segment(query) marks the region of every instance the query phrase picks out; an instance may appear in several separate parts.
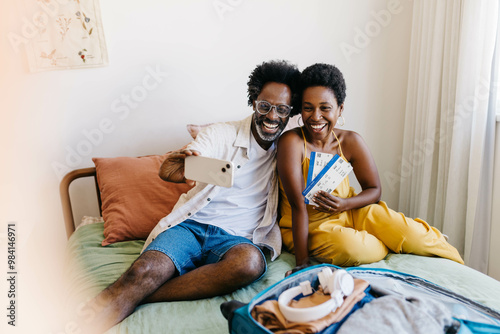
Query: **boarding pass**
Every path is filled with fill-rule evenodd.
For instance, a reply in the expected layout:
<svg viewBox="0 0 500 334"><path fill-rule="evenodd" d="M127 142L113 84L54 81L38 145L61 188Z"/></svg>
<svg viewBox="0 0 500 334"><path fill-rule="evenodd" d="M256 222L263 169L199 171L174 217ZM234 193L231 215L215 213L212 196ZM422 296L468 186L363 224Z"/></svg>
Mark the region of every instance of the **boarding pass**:
<svg viewBox="0 0 500 334"><path fill-rule="evenodd" d="M306 189L301 193L305 196L305 201L308 205L312 199L314 194L321 190L330 193L334 191L337 187L352 170L352 166L348 162L341 158L338 154L334 155L317 152L311 152L310 165ZM328 161L326 165L324 161Z"/></svg>
<svg viewBox="0 0 500 334"><path fill-rule="evenodd" d="M331 160L335 156L332 154L320 152L311 152L310 158L310 162L309 167L307 179L307 185L309 185L316 177L322 170Z"/></svg>

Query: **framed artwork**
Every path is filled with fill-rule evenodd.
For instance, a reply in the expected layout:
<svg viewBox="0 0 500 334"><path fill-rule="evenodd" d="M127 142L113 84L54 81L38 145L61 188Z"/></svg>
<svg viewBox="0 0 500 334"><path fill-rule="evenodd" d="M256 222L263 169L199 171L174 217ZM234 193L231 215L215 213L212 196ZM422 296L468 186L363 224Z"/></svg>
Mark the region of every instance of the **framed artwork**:
<svg viewBox="0 0 500 334"><path fill-rule="evenodd" d="M103 66L108 65L108 58L99 4L99 0L25 0L25 4L31 8L37 7L33 16L33 23L37 30L37 34L31 40L27 48L30 71L34 72L50 70L83 68Z"/></svg>

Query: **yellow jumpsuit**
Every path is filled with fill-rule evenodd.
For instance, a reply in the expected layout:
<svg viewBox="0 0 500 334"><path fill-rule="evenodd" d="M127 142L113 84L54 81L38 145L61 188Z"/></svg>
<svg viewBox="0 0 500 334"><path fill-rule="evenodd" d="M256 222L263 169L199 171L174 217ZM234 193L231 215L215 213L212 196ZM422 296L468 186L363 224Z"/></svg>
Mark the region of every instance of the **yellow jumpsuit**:
<svg viewBox="0 0 500 334"><path fill-rule="evenodd" d="M395 253L408 253L426 256L436 256L450 259L463 264L463 260L456 249L446 241L441 232L424 221L418 218L414 220L387 207L385 202L381 201L376 204L372 204L361 208L345 211L338 214L325 213L313 209L312 205L307 205L309 220L308 251L310 256L319 261L340 266L353 266L380 261L391 251ZM280 226L283 242L288 251L294 253L291 208L280 181ZM349 184L349 180L348 176L331 194L343 198L348 198L356 195L353 188ZM309 159L306 154L302 165L303 174L306 181L309 165Z"/></svg>

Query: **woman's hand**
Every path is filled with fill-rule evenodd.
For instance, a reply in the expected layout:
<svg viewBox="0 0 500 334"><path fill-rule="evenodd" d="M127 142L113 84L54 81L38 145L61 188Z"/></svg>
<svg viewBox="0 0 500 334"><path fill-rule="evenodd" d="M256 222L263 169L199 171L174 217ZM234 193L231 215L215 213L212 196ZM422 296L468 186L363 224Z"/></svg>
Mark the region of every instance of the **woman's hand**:
<svg viewBox="0 0 500 334"><path fill-rule="evenodd" d="M296 272L308 267L312 266L312 264L308 262L302 265L297 266L291 270L290 270L285 273L285 277L286 277Z"/></svg>
<svg viewBox="0 0 500 334"><path fill-rule="evenodd" d="M313 198L313 202L317 204L315 209L322 212L333 214L337 214L347 210L346 206L347 202L345 198L334 196L324 191L318 191Z"/></svg>

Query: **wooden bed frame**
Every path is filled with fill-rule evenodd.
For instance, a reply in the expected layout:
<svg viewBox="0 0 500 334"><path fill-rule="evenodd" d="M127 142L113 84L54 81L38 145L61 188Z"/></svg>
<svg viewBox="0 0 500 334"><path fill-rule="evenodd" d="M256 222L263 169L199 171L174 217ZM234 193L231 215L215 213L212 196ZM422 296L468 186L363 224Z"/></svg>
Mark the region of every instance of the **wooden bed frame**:
<svg viewBox="0 0 500 334"><path fill-rule="evenodd" d="M72 235L76 228L73 212L70 195L69 189L72 182L77 179L87 177L93 177L96 189L99 211L99 212L102 217L102 205L100 192L96 176L96 167L90 167L88 168L77 169L70 172L64 176L60 184L60 194L62 205L63 214L65 227L68 239Z"/></svg>

